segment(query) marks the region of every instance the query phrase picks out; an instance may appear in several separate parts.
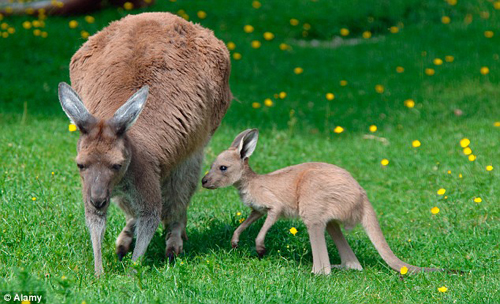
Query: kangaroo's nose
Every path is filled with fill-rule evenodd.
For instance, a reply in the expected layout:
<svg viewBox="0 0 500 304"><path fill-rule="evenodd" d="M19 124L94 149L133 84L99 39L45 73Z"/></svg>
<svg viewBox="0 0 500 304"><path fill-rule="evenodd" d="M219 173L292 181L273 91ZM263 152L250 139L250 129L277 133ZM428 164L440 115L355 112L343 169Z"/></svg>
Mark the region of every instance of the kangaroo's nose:
<svg viewBox="0 0 500 304"><path fill-rule="evenodd" d="M90 203L97 209L102 209L107 203L107 198L91 198Z"/></svg>
<svg viewBox="0 0 500 304"><path fill-rule="evenodd" d="M203 180L201 181L203 186L204 185L208 182L208 181L209 180L205 177L201 179Z"/></svg>

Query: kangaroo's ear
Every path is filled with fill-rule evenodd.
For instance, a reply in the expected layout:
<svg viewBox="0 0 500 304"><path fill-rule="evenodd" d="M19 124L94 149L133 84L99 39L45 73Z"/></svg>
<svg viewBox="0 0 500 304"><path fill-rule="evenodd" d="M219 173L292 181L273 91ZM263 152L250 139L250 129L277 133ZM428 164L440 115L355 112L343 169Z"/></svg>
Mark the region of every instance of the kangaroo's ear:
<svg viewBox="0 0 500 304"><path fill-rule="evenodd" d="M116 134L120 135L124 134L136 121L140 114L144 108L148 96L149 90L149 86L145 85L129 98L126 103L121 106L115 113L109 122L114 126Z"/></svg>
<svg viewBox="0 0 500 304"><path fill-rule="evenodd" d="M58 87L58 94L59 98L62 108L71 121L75 124L82 133L87 133L90 128L95 124L96 120L88 111L78 95L67 83L61 82Z"/></svg>
<svg viewBox="0 0 500 304"><path fill-rule="evenodd" d="M239 134L232 143L231 147L237 148L239 152L241 159L249 158L255 150L258 139L258 129L248 129Z"/></svg>

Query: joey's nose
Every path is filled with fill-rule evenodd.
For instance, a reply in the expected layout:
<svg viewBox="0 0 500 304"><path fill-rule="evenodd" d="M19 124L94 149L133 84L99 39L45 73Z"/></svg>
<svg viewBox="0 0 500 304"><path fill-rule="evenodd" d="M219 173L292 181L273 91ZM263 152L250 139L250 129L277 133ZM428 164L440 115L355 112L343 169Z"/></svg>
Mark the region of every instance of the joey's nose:
<svg viewBox="0 0 500 304"><path fill-rule="evenodd" d="M107 198L91 198L90 203L97 209L102 209L107 204L108 200Z"/></svg>
<svg viewBox="0 0 500 304"><path fill-rule="evenodd" d="M209 180L205 177L201 179L203 180L201 181L203 186L204 185L208 182L208 181Z"/></svg>

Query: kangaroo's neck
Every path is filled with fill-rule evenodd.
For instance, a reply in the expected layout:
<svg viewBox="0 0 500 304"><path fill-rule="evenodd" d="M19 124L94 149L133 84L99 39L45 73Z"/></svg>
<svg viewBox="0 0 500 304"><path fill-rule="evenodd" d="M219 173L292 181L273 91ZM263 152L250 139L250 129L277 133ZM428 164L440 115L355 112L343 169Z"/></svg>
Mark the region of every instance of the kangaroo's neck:
<svg viewBox="0 0 500 304"><path fill-rule="evenodd" d="M243 170L242 175L240 180L233 185L239 190L240 194L241 195L243 191L244 193L248 192L250 184L255 181L258 177L259 175L252 170L248 163L248 159L247 158L244 162Z"/></svg>

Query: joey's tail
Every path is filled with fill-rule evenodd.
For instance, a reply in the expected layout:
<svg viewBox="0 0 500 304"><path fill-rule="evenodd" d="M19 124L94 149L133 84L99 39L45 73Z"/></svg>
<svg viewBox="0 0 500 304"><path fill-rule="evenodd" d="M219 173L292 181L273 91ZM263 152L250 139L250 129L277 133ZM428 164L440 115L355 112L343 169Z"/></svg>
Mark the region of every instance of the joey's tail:
<svg viewBox="0 0 500 304"><path fill-rule="evenodd" d="M415 273L425 271L425 272L442 271L446 271L443 269L431 268L427 268L414 266L404 262L394 255L381 231L380 226L373 208L366 197L365 199L364 208L364 212L363 217L361 222L369 237L371 241L374 245L378 252L386 263L393 269L399 272L403 266L407 267L409 273Z"/></svg>

